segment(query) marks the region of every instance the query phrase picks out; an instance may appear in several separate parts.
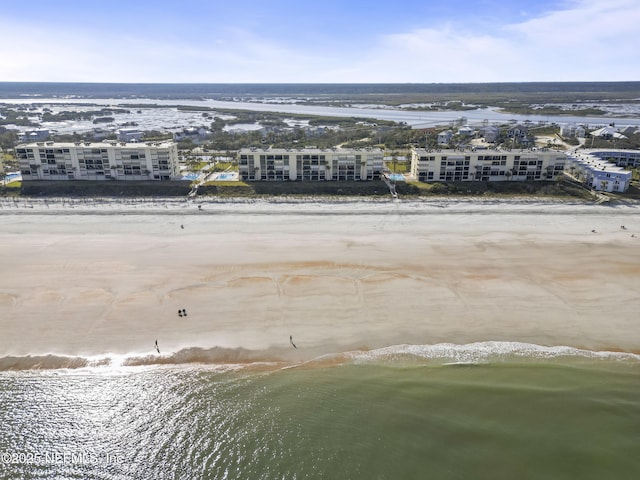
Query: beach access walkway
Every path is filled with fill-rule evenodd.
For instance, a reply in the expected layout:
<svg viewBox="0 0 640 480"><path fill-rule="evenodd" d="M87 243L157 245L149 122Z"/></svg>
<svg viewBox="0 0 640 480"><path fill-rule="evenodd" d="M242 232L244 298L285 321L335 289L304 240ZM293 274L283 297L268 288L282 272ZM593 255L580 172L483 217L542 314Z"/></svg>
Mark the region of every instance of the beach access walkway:
<svg viewBox="0 0 640 480"><path fill-rule="evenodd" d="M381 176L383 177L382 178L385 183L389 189L390 193L394 200L399 198L396 190L395 183L390 181L386 174Z"/></svg>

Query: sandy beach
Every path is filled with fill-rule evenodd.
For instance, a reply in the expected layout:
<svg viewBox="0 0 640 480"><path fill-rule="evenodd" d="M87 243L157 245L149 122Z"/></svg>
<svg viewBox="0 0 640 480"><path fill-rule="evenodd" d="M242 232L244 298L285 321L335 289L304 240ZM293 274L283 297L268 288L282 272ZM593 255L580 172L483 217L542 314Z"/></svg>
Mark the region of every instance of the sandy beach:
<svg viewBox="0 0 640 480"><path fill-rule="evenodd" d="M221 346L221 362L244 358L302 360L332 353L402 344L466 343L495 340L592 349L640 352L640 208L634 206L474 203L370 204L363 203L294 205L250 204L186 204L175 207L122 206L81 209L46 205L5 207L0 211L0 244L2 248L2 274L0 278L0 357L55 354L77 356L126 355L155 355L156 338L163 356L197 347L212 354ZM289 345L290 334L298 349ZM188 316L177 315L184 308Z"/></svg>

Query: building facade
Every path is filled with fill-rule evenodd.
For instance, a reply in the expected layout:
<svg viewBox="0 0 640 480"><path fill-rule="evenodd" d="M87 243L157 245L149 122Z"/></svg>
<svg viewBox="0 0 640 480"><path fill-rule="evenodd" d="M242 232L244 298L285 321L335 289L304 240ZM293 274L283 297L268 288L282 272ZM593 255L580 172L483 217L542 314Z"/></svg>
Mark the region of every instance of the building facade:
<svg viewBox="0 0 640 480"><path fill-rule="evenodd" d="M324 149L312 148L290 149L266 149L244 148L239 151L238 156L239 172L241 180L250 181L295 181L370 180L379 179L383 172L383 150L374 148L360 149Z"/></svg>
<svg viewBox="0 0 640 480"><path fill-rule="evenodd" d="M190 128L185 128L178 132L174 133L174 139L176 142L186 140L191 140L195 143L199 143L210 135L210 131L209 131L203 127L196 128L195 126Z"/></svg>
<svg viewBox="0 0 640 480"><path fill-rule="evenodd" d="M420 182L505 181L521 181L552 180L562 173L567 157L564 152L548 150L496 150L480 149L472 150L430 150L422 148L412 149L411 170L411 176Z"/></svg>
<svg viewBox="0 0 640 480"><path fill-rule="evenodd" d="M50 131L47 129L36 129L34 130L29 130L18 134L18 141L24 143L44 141L50 138Z"/></svg>
<svg viewBox="0 0 640 480"><path fill-rule="evenodd" d="M632 172L628 171L612 162L607 160L608 156L603 154L602 158L599 154L612 153L603 151L593 152L583 152L568 157L567 167L568 173L577 180L589 187L597 191L612 192L625 192L629 187L632 177Z"/></svg>
<svg viewBox="0 0 640 480"><path fill-rule="evenodd" d="M177 145L173 142L143 143L108 142L100 143L68 143L39 142L19 145L15 149L23 181L39 180L169 180L179 175L179 169Z"/></svg>
<svg viewBox="0 0 640 480"><path fill-rule="evenodd" d="M485 142L490 143L496 142L500 134L498 127L492 126L485 126L480 129L480 134L484 139Z"/></svg>
<svg viewBox="0 0 640 480"><path fill-rule="evenodd" d="M560 130L560 135L564 137L571 138L585 138L586 130L582 126L572 123L570 124L565 124L561 125Z"/></svg>
<svg viewBox="0 0 640 480"><path fill-rule="evenodd" d="M602 160L606 160L618 166L625 167L640 167L640 150L616 149L589 149L587 150L581 150L581 152L598 158Z"/></svg>
<svg viewBox="0 0 640 480"><path fill-rule="evenodd" d="M453 136L453 132L449 130L448 130L438 133L437 138L437 143L440 145L448 145L451 140Z"/></svg>
<svg viewBox="0 0 640 480"><path fill-rule="evenodd" d="M137 129L120 129L116 131L117 140L121 142L138 142L142 140L143 132Z"/></svg>

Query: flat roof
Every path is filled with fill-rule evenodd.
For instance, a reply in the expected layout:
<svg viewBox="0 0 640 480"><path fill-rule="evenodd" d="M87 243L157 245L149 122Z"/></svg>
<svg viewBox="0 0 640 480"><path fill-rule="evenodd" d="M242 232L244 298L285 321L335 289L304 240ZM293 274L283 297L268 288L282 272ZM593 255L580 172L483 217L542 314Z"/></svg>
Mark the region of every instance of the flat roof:
<svg viewBox="0 0 640 480"><path fill-rule="evenodd" d="M477 147L478 148L454 149L435 148L431 149L423 148L416 148L412 149L419 155L436 154L459 155L463 155L471 153L478 154L504 155L513 154L521 155L522 154L560 154L567 155L566 151L543 148L533 149L501 149Z"/></svg>
<svg viewBox="0 0 640 480"><path fill-rule="evenodd" d="M40 148L44 147L59 148L63 147L68 148L107 148L111 147L132 148L161 147L165 147L178 144L172 141L150 142L122 142L118 141L104 142L62 142L40 141L38 142L33 142L20 144L15 148L20 148L31 147Z"/></svg>
<svg viewBox="0 0 640 480"><path fill-rule="evenodd" d="M239 150L240 152L245 153L300 153L336 153L359 152L383 153L382 149L378 148L319 148L315 147L293 148L258 148L244 147Z"/></svg>
<svg viewBox="0 0 640 480"><path fill-rule="evenodd" d="M640 155L640 150L626 149L599 148L597 149L584 149L580 151L586 154L599 156L601 154L629 154Z"/></svg>
<svg viewBox="0 0 640 480"><path fill-rule="evenodd" d="M583 154L576 156L569 156L570 160L589 168L600 171L614 172L617 173L626 172L630 174L631 172L623 168L612 163L602 159L594 155L588 154Z"/></svg>

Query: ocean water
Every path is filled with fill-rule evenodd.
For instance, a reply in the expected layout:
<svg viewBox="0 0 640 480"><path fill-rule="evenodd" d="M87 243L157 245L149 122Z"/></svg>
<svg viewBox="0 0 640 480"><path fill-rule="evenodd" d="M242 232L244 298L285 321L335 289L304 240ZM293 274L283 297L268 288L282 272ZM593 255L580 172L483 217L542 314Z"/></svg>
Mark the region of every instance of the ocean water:
<svg viewBox="0 0 640 480"><path fill-rule="evenodd" d="M489 342L469 345L401 345L370 352L349 352L300 364L187 365L130 367L115 365L70 369L7 371L0 373L0 478L45 479L156 479L160 478L261 479L395 479L418 478L457 479L637 479L640 474L640 356L624 353L596 353L566 348L550 348L531 345Z"/></svg>

